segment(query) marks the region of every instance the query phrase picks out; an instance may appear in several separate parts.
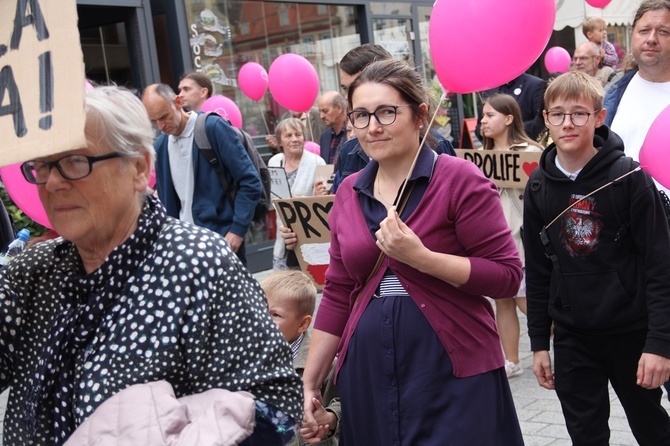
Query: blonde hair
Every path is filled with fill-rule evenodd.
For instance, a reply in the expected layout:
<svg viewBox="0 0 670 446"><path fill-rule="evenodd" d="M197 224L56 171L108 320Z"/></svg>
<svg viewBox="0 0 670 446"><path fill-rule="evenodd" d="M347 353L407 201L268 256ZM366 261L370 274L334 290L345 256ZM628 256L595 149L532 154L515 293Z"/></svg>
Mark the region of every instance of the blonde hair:
<svg viewBox="0 0 670 446"><path fill-rule="evenodd" d="M284 270L273 272L260 282L261 287L267 295L271 295L283 301L291 302L294 306L299 317L308 315L312 316L314 312L316 304L317 290L311 279L307 275L301 271L295 270Z"/></svg>
<svg viewBox="0 0 670 446"><path fill-rule="evenodd" d="M587 17L582 23L582 30L584 35L588 38L587 33L592 32L595 28L597 24L601 24L605 29L606 25L605 20L599 17L595 17Z"/></svg>
<svg viewBox="0 0 670 446"><path fill-rule="evenodd" d="M596 110L601 110L603 106L604 90L602 84L595 78L585 73L578 71L570 71L555 78L549 85L544 95L544 99L545 107L549 107L551 103L559 99L570 100L588 99L592 100Z"/></svg>

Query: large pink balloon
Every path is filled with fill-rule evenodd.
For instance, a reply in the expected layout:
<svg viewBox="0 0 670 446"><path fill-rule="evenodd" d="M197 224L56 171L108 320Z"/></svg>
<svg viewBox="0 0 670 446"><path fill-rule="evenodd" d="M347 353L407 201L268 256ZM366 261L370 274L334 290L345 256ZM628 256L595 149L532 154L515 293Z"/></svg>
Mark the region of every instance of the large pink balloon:
<svg viewBox="0 0 670 446"><path fill-rule="evenodd" d="M12 165L0 168L0 175L8 193L14 204L26 214L29 218L43 226L53 229L42 204L39 198L37 186L26 181L21 172L19 163Z"/></svg>
<svg viewBox="0 0 670 446"><path fill-rule="evenodd" d="M301 56L293 53L289 53L280 56L274 61L270 67L269 76L269 88L275 100L284 107L290 110L298 112L306 112L310 110L316 100L319 90L319 80L316 70L308 60Z"/></svg>
<svg viewBox="0 0 670 446"><path fill-rule="evenodd" d="M311 141L307 140L309 141L305 141L304 146L305 150L320 156L320 146L318 143Z"/></svg>
<svg viewBox="0 0 670 446"><path fill-rule="evenodd" d="M265 94L268 88L268 74L264 67L257 63L253 62L248 62L242 66L238 74L238 83L242 92L251 99L258 102Z"/></svg>
<svg viewBox="0 0 670 446"><path fill-rule="evenodd" d="M237 105L232 100L225 96L221 95L214 95L206 100L201 107L201 111L206 112L215 112L225 119L229 120L234 127L241 129L243 122L242 115Z"/></svg>
<svg viewBox="0 0 670 446"><path fill-rule="evenodd" d="M571 62L571 57L568 51L561 47L556 46L551 48L545 53L544 62L546 68L549 73L564 73L569 70Z"/></svg>
<svg viewBox="0 0 670 446"><path fill-rule="evenodd" d="M654 120L647 134L640 150L639 159L641 167L657 181L666 188L670 189L670 157L670 151L668 148L670 141L667 130L670 126L670 106L667 106Z"/></svg>
<svg viewBox="0 0 670 446"><path fill-rule="evenodd" d="M599 8L603 8L607 6L611 1L612 0L586 0L586 3L593 7Z"/></svg>
<svg viewBox="0 0 670 446"><path fill-rule="evenodd" d="M555 0L438 0L432 11L429 26L429 36L430 50L437 75L444 88L450 92L467 93L485 90L507 83L523 73L539 58L546 46L552 33L556 12Z"/></svg>

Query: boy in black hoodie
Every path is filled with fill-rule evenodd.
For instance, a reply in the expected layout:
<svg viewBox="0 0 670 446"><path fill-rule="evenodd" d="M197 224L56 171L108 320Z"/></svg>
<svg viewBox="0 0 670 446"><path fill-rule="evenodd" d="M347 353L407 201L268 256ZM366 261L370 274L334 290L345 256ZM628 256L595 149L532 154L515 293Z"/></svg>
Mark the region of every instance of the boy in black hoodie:
<svg viewBox="0 0 670 446"><path fill-rule="evenodd" d="M527 282L528 330L534 355L533 370L541 387L556 390L573 445L609 445L609 380L625 409L632 432L640 445L670 445L670 419L660 403L662 392L659 388L670 376L670 237L660 197L650 177L639 169L621 180L627 182L626 187L612 185L590 195L595 190L611 181L610 166L624 156L622 140L602 124L607 114L603 104L603 88L595 79L581 72L570 72L557 77L546 90L544 118L554 143L546 149L526 188L524 200L524 234ZM554 326L554 374L549 353L552 322ZM622 214L627 216L626 230L622 232ZM617 203L626 203L623 213Z"/></svg>

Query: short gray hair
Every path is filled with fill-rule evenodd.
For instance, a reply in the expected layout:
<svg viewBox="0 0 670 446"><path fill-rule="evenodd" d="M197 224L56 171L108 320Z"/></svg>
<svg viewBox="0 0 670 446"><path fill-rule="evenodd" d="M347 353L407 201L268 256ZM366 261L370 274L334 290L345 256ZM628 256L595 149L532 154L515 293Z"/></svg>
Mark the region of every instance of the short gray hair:
<svg viewBox="0 0 670 446"><path fill-rule="evenodd" d="M281 137L286 131L290 129L296 130L302 133L302 135L306 137L306 131L305 127L303 123L300 119L296 118L287 118L282 120L276 125L275 130L275 134L278 142L280 145Z"/></svg>
<svg viewBox="0 0 670 446"><path fill-rule="evenodd" d="M145 152L150 155L152 166L155 159L155 151L153 146L154 132L145 107L138 97L126 88L115 86L102 86L91 89L86 93L85 106L86 120L95 119L101 130L100 134L96 136L115 151L123 155L133 157L142 156Z"/></svg>

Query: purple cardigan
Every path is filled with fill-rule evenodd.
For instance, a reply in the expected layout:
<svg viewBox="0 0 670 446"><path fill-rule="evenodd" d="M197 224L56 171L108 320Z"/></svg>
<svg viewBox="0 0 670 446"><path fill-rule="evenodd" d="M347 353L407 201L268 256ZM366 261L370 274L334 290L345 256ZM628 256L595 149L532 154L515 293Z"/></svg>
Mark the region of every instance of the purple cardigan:
<svg viewBox="0 0 670 446"><path fill-rule="evenodd" d="M441 154L438 158L429 186L417 207L405 222L430 250L468 257L471 262L471 274L468 282L458 288L387 257L379 270L365 287L358 302L355 302L380 253L368 228L355 191L351 188L359 174L355 174L345 180L338 191L329 219L331 234L330 261L322 297L314 328L340 337L338 368L344 363L350 339L364 310L387 268L391 268L434 329L453 363L455 377L467 377L503 367L504 360L492 307L485 297L506 298L514 296L518 290L522 274L520 259L502 210L497 189L472 162Z"/></svg>

